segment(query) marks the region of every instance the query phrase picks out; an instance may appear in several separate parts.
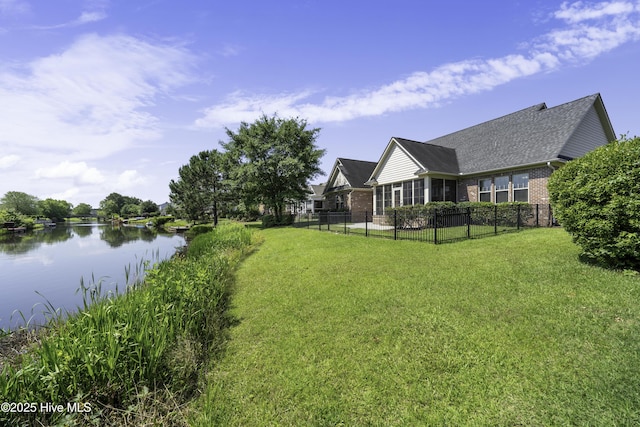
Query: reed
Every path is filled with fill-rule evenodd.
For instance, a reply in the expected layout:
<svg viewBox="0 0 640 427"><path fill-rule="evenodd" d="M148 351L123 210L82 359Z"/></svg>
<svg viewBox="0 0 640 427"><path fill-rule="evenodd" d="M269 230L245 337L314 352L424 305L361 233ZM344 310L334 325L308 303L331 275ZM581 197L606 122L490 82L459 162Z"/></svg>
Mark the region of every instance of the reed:
<svg viewBox="0 0 640 427"><path fill-rule="evenodd" d="M250 231L239 225L229 224L195 238L185 256L173 258L156 264L148 271L149 264L141 260L126 270L127 291L119 294L114 292L102 293L102 280L86 286L82 280L79 292L83 293L83 305L76 314L65 316L47 303L50 329L38 346L24 356L19 364L5 365L0 373L0 395L4 401L68 403L73 402L90 402L94 410L89 414L77 414L78 417L97 417L113 408L134 408L144 386L151 390L166 389L177 399L194 393L201 365L208 360L208 353L221 342L225 325L224 311L233 269L239 258L238 254L246 251L252 241ZM58 421L55 414L32 414L31 422L49 423ZM12 414L0 414L0 421L16 422ZM143 281L138 280L141 272L147 272Z"/></svg>

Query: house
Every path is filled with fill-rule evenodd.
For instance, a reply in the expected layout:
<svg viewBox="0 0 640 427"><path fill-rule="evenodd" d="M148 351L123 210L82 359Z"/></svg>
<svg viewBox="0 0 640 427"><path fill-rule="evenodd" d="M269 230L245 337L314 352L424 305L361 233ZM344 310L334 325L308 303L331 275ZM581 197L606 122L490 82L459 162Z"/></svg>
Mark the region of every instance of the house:
<svg viewBox="0 0 640 427"><path fill-rule="evenodd" d="M425 142L414 141L396 137L391 138L367 182L373 188L373 201L376 213L383 213L385 208L421 204L433 201L483 201L496 203L518 201L534 204L549 204L546 183L553 171L565 163L615 139L615 135L600 94L595 94L550 108L543 103Z"/></svg>
<svg viewBox="0 0 640 427"><path fill-rule="evenodd" d="M338 158L335 163L331 171L323 193L326 203L327 210L346 210L352 212L357 212L372 211L373 203L372 188L364 183L369 180L377 164L376 162L365 161L341 158Z"/></svg>
<svg viewBox="0 0 640 427"><path fill-rule="evenodd" d="M317 212L325 209L325 200L323 194L326 185L324 184L315 184L309 185L308 198L297 204L293 204L289 207L289 211L293 213L309 213L313 214Z"/></svg>

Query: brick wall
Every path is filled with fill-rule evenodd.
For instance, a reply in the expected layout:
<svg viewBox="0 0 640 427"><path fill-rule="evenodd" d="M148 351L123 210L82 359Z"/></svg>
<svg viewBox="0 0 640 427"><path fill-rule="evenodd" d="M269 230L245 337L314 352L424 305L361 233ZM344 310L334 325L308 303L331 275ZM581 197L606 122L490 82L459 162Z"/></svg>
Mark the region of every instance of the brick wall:
<svg viewBox="0 0 640 427"><path fill-rule="evenodd" d="M458 199L460 202L467 201L475 202L479 201L479 192L478 183L480 179L485 179L489 178L494 179L499 176L503 176L507 175L511 177L515 173L529 173L529 204L549 204L549 197L546 185L552 171L549 167L544 166L536 168L498 173L461 179L458 185ZM512 191L509 192L510 202L512 197Z"/></svg>
<svg viewBox="0 0 640 427"><path fill-rule="evenodd" d="M349 194L348 206L349 210L353 212L364 212L365 210L372 213L373 205L373 190L354 190Z"/></svg>

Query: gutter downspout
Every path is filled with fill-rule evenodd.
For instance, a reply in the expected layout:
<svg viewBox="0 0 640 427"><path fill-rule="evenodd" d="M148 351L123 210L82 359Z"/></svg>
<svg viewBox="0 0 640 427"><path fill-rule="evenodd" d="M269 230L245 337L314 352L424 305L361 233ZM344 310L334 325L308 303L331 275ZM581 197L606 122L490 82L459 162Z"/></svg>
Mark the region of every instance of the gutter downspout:
<svg viewBox="0 0 640 427"><path fill-rule="evenodd" d="M551 210L551 206L549 203L549 216L550 216L549 220L552 226L556 225L556 221ZM552 165L550 161L547 162L547 167L548 167L552 170L552 174L558 169Z"/></svg>

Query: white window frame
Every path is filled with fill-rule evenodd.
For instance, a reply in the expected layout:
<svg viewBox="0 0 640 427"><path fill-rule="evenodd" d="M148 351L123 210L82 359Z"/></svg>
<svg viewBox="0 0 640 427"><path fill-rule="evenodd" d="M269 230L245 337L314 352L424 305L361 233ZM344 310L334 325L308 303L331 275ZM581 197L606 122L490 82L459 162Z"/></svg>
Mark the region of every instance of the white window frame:
<svg viewBox="0 0 640 427"><path fill-rule="evenodd" d="M516 202L516 191L526 191L527 195L527 204L529 201L529 173L521 173L517 174L513 174L512 179L512 200ZM523 177L527 177L523 180L526 181L524 184L517 182L517 177Z"/></svg>

